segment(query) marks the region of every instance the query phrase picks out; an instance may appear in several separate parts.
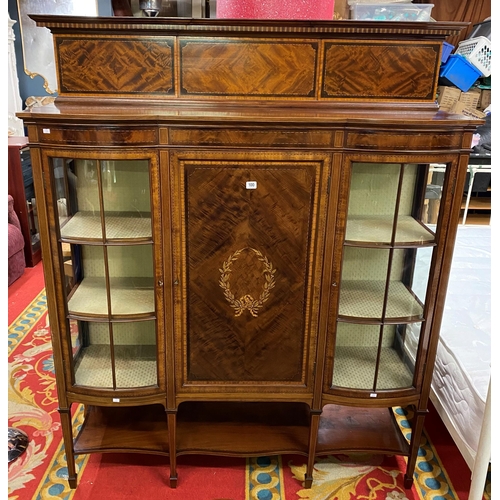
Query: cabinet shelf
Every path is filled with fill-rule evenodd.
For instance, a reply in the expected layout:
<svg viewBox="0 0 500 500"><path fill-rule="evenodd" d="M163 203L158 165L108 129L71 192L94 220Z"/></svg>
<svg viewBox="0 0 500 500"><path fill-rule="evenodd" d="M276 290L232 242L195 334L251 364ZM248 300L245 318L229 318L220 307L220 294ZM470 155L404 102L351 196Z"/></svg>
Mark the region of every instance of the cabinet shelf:
<svg viewBox="0 0 500 500"><path fill-rule="evenodd" d="M339 311L339 319L344 321L355 320L380 321L382 317L385 281L365 280L344 280L341 285ZM423 306L402 282L390 281L385 318L384 322L402 323L422 321L423 315Z"/></svg>
<svg viewBox="0 0 500 500"><path fill-rule="evenodd" d="M372 346L337 346L334 370L334 376L333 385L341 387L373 389L374 380L375 358L377 353L376 347ZM396 350L390 347L381 347L380 364L382 368L378 371L376 390L391 389L398 387L412 387L413 376L405 362L400 356Z"/></svg>
<svg viewBox="0 0 500 500"><path fill-rule="evenodd" d="M86 405L85 420L80 431L74 442L75 454L83 454L95 452L132 452L168 455L168 434L167 419L164 407L160 405L151 405L132 407L99 407Z"/></svg>
<svg viewBox="0 0 500 500"><path fill-rule="evenodd" d="M307 406L295 403L225 403L185 402L179 406L177 421L177 454L213 454L231 456L246 456L264 454L283 454L281 450L305 455L307 451L309 418ZM161 404L133 407L87 407L84 422L74 444L76 454L99 452L138 452L168 455L168 432L166 414ZM347 452L391 453L409 455L409 445L400 431L391 409L347 407L329 404L324 407L320 420L317 449L317 455Z"/></svg>
<svg viewBox="0 0 500 500"><path fill-rule="evenodd" d="M392 234L394 218L391 216L352 216L348 218L346 231L345 242L346 245L368 245L373 246L390 245ZM398 219L396 233L395 246L426 246L434 244L435 238L434 234L426 227L411 216L403 216Z"/></svg>
<svg viewBox="0 0 500 500"><path fill-rule="evenodd" d="M157 384L156 365L156 345L115 345L113 349L114 353L117 385L119 389L153 386ZM82 349L75 365L75 379L79 385L91 387L112 388L110 357L110 345L92 345Z"/></svg>
<svg viewBox="0 0 500 500"><path fill-rule="evenodd" d="M152 236L151 224L151 220L150 216L139 217L127 215L110 215L108 212L105 217L106 236L106 240L150 240ZM78 212L63 224L61 224L61 239L64 241L103 241L101 220L100 215L92 212Z"/></svg>
<svg viewBox="0 0 500 500"><path fill-rule="evenodd" d="M391 408L365 408L351 407L329 404L324 407L321 415L316 455L325 455L333 453L358 452L383 453L409 456L409 445L400 430Z"/></svg>
<svg viewBox="0 0 500 500"><path fill-rule="evenodd" d="M196 453L235 456L255 456L268 454L307 453L309 430L309 411L306 404L294 403L184 402L180 405L177 420L177 447L179 455Z"/></svg>
<svg viewBox="0 0 500 500"><path fill-rule="evenodd" d="M152 278L110 278L111 313L115 316L153 315L155 310L154 293ZM106 283L104 278L90 277L82 280L69 300L68 307L70 316L83 316L108 318L108 308L106 290Z"/></svg>

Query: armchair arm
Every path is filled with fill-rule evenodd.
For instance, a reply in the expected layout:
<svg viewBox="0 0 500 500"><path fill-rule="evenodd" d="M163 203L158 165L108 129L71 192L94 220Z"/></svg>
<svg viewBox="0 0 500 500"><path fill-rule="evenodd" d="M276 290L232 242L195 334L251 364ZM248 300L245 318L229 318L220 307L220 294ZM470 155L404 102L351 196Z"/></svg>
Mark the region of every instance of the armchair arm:
<svg viewBox="0 0 500 500"><path fill-rule="evenodd" d="M8 222L9 224L13 224L15 226L21 231L21 227L18 216L15 211L14 208L14 200L12 196L8 194Z"/></svg>

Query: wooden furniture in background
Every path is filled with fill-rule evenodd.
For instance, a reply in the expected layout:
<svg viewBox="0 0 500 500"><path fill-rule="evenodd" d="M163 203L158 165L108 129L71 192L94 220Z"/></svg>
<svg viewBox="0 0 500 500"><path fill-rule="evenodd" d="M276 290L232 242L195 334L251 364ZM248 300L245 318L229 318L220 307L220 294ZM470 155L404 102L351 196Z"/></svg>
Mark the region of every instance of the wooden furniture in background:
<svg viewBox="0 0 500 500"><path fill-rule="evenodd" d="M41 251L38 227L38 219L33 179L31 160L27 137L21 137L9 136L8 141L8 192L14 199L14 209L18 216L25 242L24 252L27 266L32 267L40 261L41 257Z"/></svg>
<svg viewBox="0 0 500 500"><path fill-rule="evenodd" d="M184 454L261 455L293 453L304 455L307 466L304 485L311 487L315 456L336 453L363 452L406 455L405 487L411 486L425 416L472 135L480 121L438 111L435 101L442 40L461 31L465 23L409 23L151 19L32 16L54 34L60 93L54 104L19 114L28 129L35 175L60 411L71 487L77 487L74 454L98 452L137 452L169 455L171 486L177 485L176 457ZM444 164L434 222L423 220L431 164ZM401 435L393 407L412 410L411 437ZM85 423L73 442L71 412L73 403L85 404ZM426 269L416 269L417 255L423 248L432 249ZM416 357L410 356L409 343L418 346Z"/></svg>

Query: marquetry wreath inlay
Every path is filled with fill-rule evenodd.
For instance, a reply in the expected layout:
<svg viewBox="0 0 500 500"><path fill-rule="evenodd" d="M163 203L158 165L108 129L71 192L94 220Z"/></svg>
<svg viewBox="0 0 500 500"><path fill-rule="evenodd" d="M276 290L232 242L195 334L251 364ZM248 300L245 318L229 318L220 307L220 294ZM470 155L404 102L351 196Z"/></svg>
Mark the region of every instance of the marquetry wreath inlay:
<svg viewBox="0 0 500 500"><path fill-rule="evenodd" d="M224 290L224 296L234 310L235 316L238 317L247 309L253 317L258 317L258 311L269 298L270 292L275 286L275 276L276 270L267 257L263 255L260 251L253 248L248 247L236 251L228 257L219 270L221 274L219 282L220 287ZM264 276L265 280L260 296L256 299L249 294L244 294L237 300L230 286L230 280L232 269L232 264L237 261L241 254L246 251L253 252L257 258L263 265L262 275Z"/></svg>

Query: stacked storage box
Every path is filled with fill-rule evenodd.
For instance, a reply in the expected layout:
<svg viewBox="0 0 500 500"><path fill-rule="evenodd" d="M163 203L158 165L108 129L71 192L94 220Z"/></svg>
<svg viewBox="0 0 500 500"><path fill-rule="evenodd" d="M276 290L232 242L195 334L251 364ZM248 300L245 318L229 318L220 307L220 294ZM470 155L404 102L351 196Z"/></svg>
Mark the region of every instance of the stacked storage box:
<svg viewBox="0 0 500 500"><path fill-rule="evenodd" d="M470 62L463 56L459 54L451 54L444 65L441 66L440 73L440 83L444 85L453 85L457 87L463 92L467 92L477 80L481 76L481 72Z"/></svg>
<svg viewBox="0 0 500 500"><path fill-rule="evenodd" d="M488 20L475 26L469 38L459 43L454 53L446 55L450 50L447 43L443 44L442 63L440 71L440 86L438 90L438 103L441 109L451 112L482 118L485 116L484 110L491 104L491 91L489 84L483 85L487 77L491 78L491 22Z"/></svg>
<svg viewBox="0 0 500 500"><path fill-rule="evenodd" d="M491 75L491 43L489 39L480 35L479 37L471 38L460 42L455 53L463 56L481 72L482 76L487 77Z"/></svg>
<svg viewBox="0 0 500 500"><path fill-rule="evenodd" d="M441 61L442 64L445 64L454 48L454 46L453 45L446 42L443 42L442 52Z"/></svg>
<svg viewBox="0 0 500 500"><path fill-rule="evenodd" d="M361 20L394 21L413 21L426 22L430 21L433 4L414 4L410 2L391 2L383 1L375 3L364 1L365 2L353 1L350 5L352 19Z"/></svg>
<svg viewBox="0 0 500 500"><path fill-rule="evenodd" d="M491 21L486 21L475 26L470 37L464 41L460 42L454 54L450 55L446 62L444 59L440 72L441 83L445 85L454 85L464 92L468 91L480 77L487 77L491 75ZM445 47L443 47L443 52L445 51Z"/></svg>
<svg viewBox="0 0 500 500"><path fill-rule="evenodd" d="M438 96L437 100L440 110L472 117L477 118L485 118L484 109L490 104L490 91L486 91L475 87L466 92L462 92L458 87L443 85L438 88Z"/></svg>

